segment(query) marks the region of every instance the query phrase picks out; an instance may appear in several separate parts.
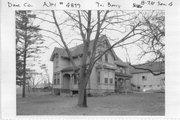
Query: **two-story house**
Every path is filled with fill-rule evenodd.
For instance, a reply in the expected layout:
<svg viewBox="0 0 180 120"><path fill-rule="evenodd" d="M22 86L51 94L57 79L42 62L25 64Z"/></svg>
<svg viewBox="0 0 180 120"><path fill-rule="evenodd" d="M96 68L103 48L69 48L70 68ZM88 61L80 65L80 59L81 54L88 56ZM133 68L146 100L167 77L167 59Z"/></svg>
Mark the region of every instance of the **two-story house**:
<svg viewBox="0 0 180 120"><path fill-rule="evenodd" d="M94 66L86 89L88 94L100 94L106 92L121 92L125 90L127 90L130 85L130 76L128 71L127 64L122 61L115 53L113 49L109 51L98 60ZM53 91L55 94L68 93L78 93L78 76L75 76L73 71L73 67L68 56L66 51L64 49L55 47L50 59L53 63ZM83 44L78 45L78 46L70 48L71 55L73 56L73 59L76 65L76 70L79 71L80 67L81 58L83 53ZM96 53L98 54L102 52L111 46L106 36L104 35L99 38L100 42L96 45L98 46ZM93 39L90 43L89 52L90 53L92 49L94 40L93 42Z"/></svg>

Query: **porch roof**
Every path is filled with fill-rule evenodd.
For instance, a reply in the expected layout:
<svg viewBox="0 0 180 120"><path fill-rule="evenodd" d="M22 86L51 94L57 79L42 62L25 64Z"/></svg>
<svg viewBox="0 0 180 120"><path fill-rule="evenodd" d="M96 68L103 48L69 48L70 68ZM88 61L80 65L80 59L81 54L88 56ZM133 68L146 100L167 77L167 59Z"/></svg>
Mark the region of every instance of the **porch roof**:
<svg viewBox="0 0 180 120"><path fill-rule="evenodd" d="M73 71L73 67L67 67L65 68L64 68L60 71L63 72ZM76 66L75 69L77 71L81 68L78 66Z"/></svg>
<svg viewBox="0 0 180 120"><path fill-rule="evenodd" d="M114 70L118 69L114 66L112 66L99 64L95 67L98 69L102 69L102 68Z"/></svg>
<svg viewBox="0 0 180 120"><path fill-rule="evenodd" d="M119 72L115 72L115 76L122 77L130 78L133 77L129 74L127 74Z"/></svg>

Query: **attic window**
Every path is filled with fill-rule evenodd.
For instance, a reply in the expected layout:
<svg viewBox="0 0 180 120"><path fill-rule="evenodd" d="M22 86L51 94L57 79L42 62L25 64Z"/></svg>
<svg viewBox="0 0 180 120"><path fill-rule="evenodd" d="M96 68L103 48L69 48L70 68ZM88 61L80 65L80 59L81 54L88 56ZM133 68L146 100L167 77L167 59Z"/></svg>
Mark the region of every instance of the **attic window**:
<svg viewBox="0 0 180 120"><path fill-rule="evenodd" d="M57 52L56 54L55 52L54 57L56 59L59 57Z"/></svg>
<svg viewBox="0 0 180 120"><path fill-rule="evenodd" d="M59 67L59 61L60 60L56 59L56 64L55 62L56 66L55 64L56 68Z"/></svg>

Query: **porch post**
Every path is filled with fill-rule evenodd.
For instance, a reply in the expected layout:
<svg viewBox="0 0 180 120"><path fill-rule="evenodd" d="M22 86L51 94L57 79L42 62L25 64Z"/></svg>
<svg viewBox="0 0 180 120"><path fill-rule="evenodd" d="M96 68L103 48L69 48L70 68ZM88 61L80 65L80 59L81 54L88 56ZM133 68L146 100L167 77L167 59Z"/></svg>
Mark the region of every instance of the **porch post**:
<svg viewBox="0 0 180 120"><path fill-rule="evenodd" d="M70 90L74 89L73 88L73 74L70 74Z"/></svg>
<svg viewBox="0 0 180 120"><path fill-rule="evenodd" d="M124 79L124 86L125 94L127 94L126 81L126 79Z"/></svg>
<svg viewBox="0 0 180 120"><path fill-rule="evenodd" d="M73 73L71 73L70 76L70 96L74 95L73 94L72 89L73 91L73 84L74 80Z"/></svg>

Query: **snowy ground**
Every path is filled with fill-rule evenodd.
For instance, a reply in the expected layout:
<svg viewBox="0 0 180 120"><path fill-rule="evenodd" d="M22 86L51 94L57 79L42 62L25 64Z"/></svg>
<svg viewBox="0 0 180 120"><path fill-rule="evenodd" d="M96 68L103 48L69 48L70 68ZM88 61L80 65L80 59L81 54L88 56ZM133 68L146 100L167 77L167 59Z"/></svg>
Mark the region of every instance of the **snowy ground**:
<svg viewBox="0 0 180 120"><path fill-rule="evenodd" d="M58 96L52 95L49 93L37 93L33 94L30 94L29 97L25 98L21 98L20 96L17 96L17 115L161 115L165 115L165 94L163 93L130 93L126 95L125 94L111 95L102 97L88 97L88 108L80 108L76 106L77 102L77 97Z"/></svg>

